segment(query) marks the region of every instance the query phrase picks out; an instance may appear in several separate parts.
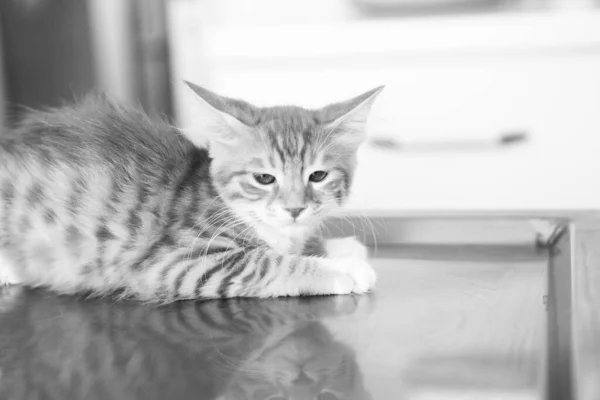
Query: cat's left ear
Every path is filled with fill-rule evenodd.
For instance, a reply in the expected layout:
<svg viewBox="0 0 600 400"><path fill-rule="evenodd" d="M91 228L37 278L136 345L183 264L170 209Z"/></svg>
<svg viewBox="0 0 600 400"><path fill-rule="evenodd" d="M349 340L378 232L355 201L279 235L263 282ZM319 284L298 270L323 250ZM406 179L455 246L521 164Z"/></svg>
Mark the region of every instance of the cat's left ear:
<svg viewBox="0 0 600 400"><path fill-rule="evenodd" d="M319 111L320 119L326 132L333 136L332 139L338 143L349 147L354 150L358 148L365 138L367 121L374 101L383 90L385 86L380 86L365 93L346 101L329 105Z"/></svg>
<svg viewBox="0 0 600 400"><path fill-rule="evenodd" d="M227 147L233 147L240 144L243 140L251 138L251 128L242 120L247 119L245 113L252 107L248 104L239 100L231 99L221 96L191 82L185 81L185 83L195 94L199 100L198 117L198 122L202 125L199 130L192 132L183 131L184 135L193 143L197 146L202 147L208 143L220 145Z"/></svg>

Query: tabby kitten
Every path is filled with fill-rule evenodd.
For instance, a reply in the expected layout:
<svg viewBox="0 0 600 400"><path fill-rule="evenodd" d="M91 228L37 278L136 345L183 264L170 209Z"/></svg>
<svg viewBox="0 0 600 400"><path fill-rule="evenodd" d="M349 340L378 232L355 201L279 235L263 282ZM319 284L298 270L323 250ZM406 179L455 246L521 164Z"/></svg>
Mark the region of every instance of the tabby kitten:
<svg viewBox="0 0 600 400"><path fill-rule="evenodd" d="M126 297L162 302L200 298L299 296L297 295L365 293L372 288L377 277L367 262L365 247L352 238L323 241L316 235L318 225L341 208L349 193L356 162L356 152L364 138L367 115L382 86L347 101L312 110L291 106L259 108L242 101L220 96L189 82L199 101L200 130L181 131L138 110L116 105L102 98L89 98L73 106L30 113L18 126L0 138L0 281L46 287L62 293L89 292L99 295L117 291Z"/></svg>

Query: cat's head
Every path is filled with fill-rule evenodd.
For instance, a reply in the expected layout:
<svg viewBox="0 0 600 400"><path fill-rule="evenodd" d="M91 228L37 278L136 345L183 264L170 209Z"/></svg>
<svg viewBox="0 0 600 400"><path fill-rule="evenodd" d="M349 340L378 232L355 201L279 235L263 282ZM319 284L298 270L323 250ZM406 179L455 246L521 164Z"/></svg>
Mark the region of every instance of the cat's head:
<svg viewBox="0 0 600 400"><path fill-rule="evenodd" d="M196 85L187 83L200 100L199 119L202 128L185 134L197 146L208 146L212 160L211 171L214 184L221 198L241 218L250 224L259 223L275 229L305 229L316 226L326 217L333 214L342 206L349 194L356 163L356 152L364 139L367 119L372 103L384 87L379 87L349 100L329 105L320 109L310 110L294 106L285 106L260 108L243 101L220 96Z"/></svg>

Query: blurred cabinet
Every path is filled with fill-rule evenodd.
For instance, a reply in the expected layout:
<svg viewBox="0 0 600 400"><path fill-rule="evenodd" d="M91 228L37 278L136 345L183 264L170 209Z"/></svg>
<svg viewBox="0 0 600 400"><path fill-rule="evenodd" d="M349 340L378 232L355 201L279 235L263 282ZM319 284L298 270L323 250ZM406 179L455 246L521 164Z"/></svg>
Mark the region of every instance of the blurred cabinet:
<svg viewBox="0 0 600 400"><path fill-rule="evenodd" d="M165 2L161 0L22 0L0 1L1 50L4 70L1 77L6 84L5 97L9 115L17 117L23 106L35 108L57 106L65 102L70 102L91 92L102 92L117 100L139 103L147 110L171 116L171 97L165 19Z"/></svg>
<svg viewBox="0 0 600 400"><path fill-rule="evenodd" d="M598 209L600 202L600 187L594 184L600 172L600 115L597 111L600 96L600 12L502 14L496 15L337 22L325 24L275 26L249 24L225 26L199 25L201 17L175 1L171 14L174 82L184 79L198 82L226 95L243 98L262 105L292 103L313 107L346 98L383 83L388 85L375 105L369 125L369 137L391 138L400 142L482 140L492 142L500 133L516 129L528 132L530 140L512 148L491 147L474 151L463 151L459 149L406 151L386 150L367 145L363 149L353 196L349 207L372 215L429 215L433 213L458 213L462 211ZM194 102L181 85L175 85L176 113L184 126L194 126Z"/></svg>
<svg viewBox="0 0 600 400"><path fill-rule="evenodd" d="M88 14L87 2L78 0L62 0L58 1L0 1L1 50L4 70L5 94L11 114L20 110L22 106L32 107L55 106L62 102L90 91L95 86L95 73Z"/></svg>

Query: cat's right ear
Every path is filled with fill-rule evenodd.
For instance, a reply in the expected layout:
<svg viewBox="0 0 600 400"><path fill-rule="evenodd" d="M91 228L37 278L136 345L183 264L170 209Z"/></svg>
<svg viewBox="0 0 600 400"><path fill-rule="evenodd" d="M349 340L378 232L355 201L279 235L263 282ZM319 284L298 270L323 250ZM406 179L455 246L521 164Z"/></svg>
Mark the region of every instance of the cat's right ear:
<svg viewBox="0 0 600 400"><path fill-rule="evenodd" d="M329 105L318 111L320 118L323 122L323 125L329 136L335 139L337 143L353 151L356 151L365 138L367 120L374 101L383 90L385 86L380 86L349 100Z"/></svg>
<svg viewBox="0 0 600 400"><path fill-rule="evenodd" d="M231 147L239 146L243 141L251 138L251 128L236 117L237 110L230 104L233 100L222 97L202 87L187 81L183 82L193 91L197 98L200 106L197 112L198 116L197 120L201 126L192 132L190 131L183 131L184 135L195 145L201 147L207 144Z"/></svg>

